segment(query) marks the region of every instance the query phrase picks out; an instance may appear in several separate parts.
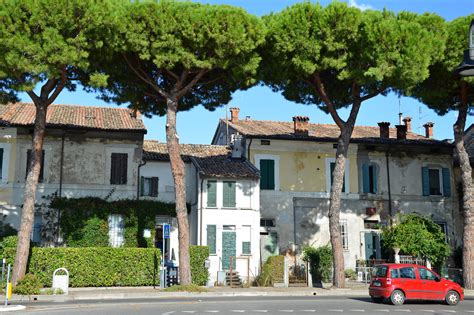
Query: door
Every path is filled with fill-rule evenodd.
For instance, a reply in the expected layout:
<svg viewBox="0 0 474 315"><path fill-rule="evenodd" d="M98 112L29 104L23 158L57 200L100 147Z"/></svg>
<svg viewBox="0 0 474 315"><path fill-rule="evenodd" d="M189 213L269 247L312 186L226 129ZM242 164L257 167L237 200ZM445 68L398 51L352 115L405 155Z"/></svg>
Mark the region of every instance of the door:
<svg viewBox="0 0 474 315"><path fill-rule="evenodd" d="M423 299L432 300L444 300L444 292L445 286L439 281L435 281L440 278L431 271L426 268L422 267L418 267L418 269L421 285L421 289L423 290L422 295L423 293Z"/></svg>
<svg viewBox="0 0 474 315"><path fill-rule="evenodd" d="M270 232L265 234L261 234L260 239L261 251L260 249L261 255L261 260L262 264L264 264L270 256L279 255L278 236L277 232Z"/></svg>
<svg viewBox="0 0 474 315"><path fill-rule="evenodd" d="M399 269L399 277L400 287L405 293L407 299L423 299L422 290L420 290L421 283L415 272L415 267L403 267Z"/></svg>
<svg viewBox="0 0 474 315"><path fill-rule="evenodd" d="M381 258L380 243L380 238L378 234L374 232L365 232L364 236L365 238L365 254L366 260L378 260Z"/></svg>
<svg viewBox="0 0 474 315"><path fill-rule="evenodd" d="M232 269L236 269L236 236L235 227L228 227L224 226L224 230L222 234L222 270L230 270L230 261L232 256Z"/></svg>

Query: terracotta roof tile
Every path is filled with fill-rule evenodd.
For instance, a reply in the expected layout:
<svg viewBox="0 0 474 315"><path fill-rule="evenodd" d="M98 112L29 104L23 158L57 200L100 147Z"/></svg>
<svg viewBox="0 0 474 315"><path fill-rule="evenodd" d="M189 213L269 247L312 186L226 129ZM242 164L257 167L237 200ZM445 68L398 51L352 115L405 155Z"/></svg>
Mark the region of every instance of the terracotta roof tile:
<svg viewBox="0 0 474 315"><path fill-rule="evenodd" d="M212 178L250 178L255 179L259 178L259 171L250 163L244 158L231 158L231 148L227 146L192 144L180 144L180 151L184 162L194 162L201 173L201 177ZM166 143L161 143L157 141L149 140L144 140L143 159L146 161L169 161L169 157Z"/></svg>
<svg viewBox="0 0 474 315"><path fill-rule="evenodd" d="M47 127L52 128L89 129L100 130L115 130L140 131L146 133L146 129L139 113L133 118L133 110L126 108L99 107L72 105L50 105L48 109L47 118ZM4 105L0 105L0 126L33 126L35 117L36 110L34 104L30 103L12 103Z"/></svg>

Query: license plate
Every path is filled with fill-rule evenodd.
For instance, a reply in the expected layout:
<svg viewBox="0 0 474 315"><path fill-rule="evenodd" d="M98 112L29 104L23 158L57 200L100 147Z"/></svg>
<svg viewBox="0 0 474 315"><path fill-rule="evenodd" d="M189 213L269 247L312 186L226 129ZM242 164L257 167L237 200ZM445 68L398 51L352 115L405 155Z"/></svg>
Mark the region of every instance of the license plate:
<svg viewBox="0 0 474 315"><path fill-rule="evenodd" d="M374 281L373 284L373 286L380 287L381 286L381 282L377 281Z"/></svg>

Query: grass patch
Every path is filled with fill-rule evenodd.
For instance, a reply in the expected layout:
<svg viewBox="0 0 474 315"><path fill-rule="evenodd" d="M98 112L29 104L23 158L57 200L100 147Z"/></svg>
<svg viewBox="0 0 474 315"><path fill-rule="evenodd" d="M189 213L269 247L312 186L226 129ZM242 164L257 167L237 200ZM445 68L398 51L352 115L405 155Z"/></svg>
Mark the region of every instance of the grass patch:
<svg viewBox="0 0 474 315"><path fill-rule="evenodd" d="M205 288L194 284L189 284L191 285L176 285L163 289L164 292L191 292L196 293L207 292L209 291Z"/></svg>

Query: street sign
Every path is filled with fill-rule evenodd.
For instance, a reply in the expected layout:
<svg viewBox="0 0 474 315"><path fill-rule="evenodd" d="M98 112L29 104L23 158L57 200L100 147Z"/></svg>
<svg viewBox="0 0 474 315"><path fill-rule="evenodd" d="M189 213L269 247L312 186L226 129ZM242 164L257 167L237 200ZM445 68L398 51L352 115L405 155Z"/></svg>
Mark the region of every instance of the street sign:
<svg viewBox="0 0 474 315"><path fill-rule="evenodd" d="M164 224L163 227L163 238L165 239L169 239L170 237L170 225L168 224Z"/></svg>

